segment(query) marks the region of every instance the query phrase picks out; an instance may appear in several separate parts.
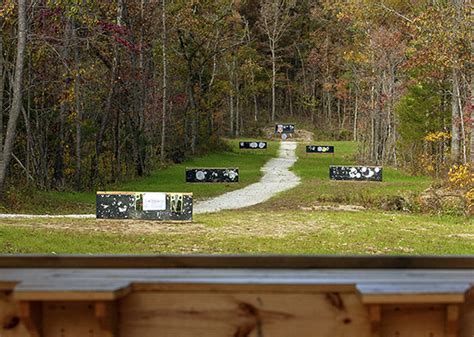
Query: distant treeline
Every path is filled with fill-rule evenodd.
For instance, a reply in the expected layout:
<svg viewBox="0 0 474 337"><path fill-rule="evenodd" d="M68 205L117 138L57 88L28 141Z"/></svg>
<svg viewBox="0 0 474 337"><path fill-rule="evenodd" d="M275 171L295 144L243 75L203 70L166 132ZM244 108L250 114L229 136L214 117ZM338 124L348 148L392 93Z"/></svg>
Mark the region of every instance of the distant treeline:
<svg viewBox="0 0 474 337"><path fill-rule="evenodd" d="M306 121L304 127L318 130L318 134L327 138L354 139L363 143L361 155L370 163L403 165L416 171L441 172L449 163L474 161L472 38L469 3L461 0L376 1L202 0L103 0L89 1L67 0L5 0L0 3L0 137L2 149L0 160L0 187L29 184L46 189L86 189L100 187L127 177L144 175L159 163L176 162L218 144L220 137L248 134L273 121Z"/></svg>

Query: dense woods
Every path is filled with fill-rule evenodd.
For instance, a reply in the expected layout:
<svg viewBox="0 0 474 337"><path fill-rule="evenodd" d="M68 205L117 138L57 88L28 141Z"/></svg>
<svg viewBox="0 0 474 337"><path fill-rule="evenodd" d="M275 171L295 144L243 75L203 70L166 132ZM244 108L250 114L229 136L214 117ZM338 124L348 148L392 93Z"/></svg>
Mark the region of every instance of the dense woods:
<svg viewBox="0 0 474 337"><path fill-rule="evenodd" d="M379 165L396 165L416 173L445 174L450 165L474 162L473 65L472 6L468 0L340 0L336 1L284 0L237 1L233 0L56 0L2 0L0 4L0 187L31 185L43 189L95 189L125 178L144 175L161 164L183 161L185 157L219 146L219 138L258 134L259 129L274 121L297 121L297 126L315 130L320 138L355 140L361 143L360 160Z"/></svg>

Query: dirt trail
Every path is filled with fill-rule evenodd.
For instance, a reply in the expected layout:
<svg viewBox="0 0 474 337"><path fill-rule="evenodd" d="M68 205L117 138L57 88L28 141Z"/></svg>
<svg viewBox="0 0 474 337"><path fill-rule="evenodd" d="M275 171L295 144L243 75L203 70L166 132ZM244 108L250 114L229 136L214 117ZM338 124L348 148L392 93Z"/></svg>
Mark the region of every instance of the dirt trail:
<svg viewBox="0 0 474 337"><path fill-rule="evenodd" d="M222 210L243 208L264 202L278 193L292 188L296 186L300 183L300 178L288 169L297 161L296 150L297 142L280 142L279 156L270 160L263 166L261 170L264 174L260 181L238 190L232 191L208 200L195 202L194 211L195 214L217 212Z"/></svg>

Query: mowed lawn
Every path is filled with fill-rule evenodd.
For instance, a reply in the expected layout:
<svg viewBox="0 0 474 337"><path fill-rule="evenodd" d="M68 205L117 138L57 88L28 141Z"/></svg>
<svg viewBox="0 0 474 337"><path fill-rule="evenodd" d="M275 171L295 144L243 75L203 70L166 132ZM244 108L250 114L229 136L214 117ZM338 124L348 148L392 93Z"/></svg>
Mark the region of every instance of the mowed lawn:
<svg viewBox="0 0 474 337"><path fill-rule="evenodd" d="M291 190L284 192L261 206L262 209L296 209L300 207L310 207L321 204L351 204L374 208L382 208L386 203L394 202L398 197L408 200L415 198L422 191L429 187L432 182L431 178L424 176L413 176L390 167L383 167L383 182L333 181L329 179L329 165L362 165L366 163L358 163L356 159L357 143L340 141L312 141L313 145L334 145L336 154L327 154L305 153L305 144L298 144L297 154L299 158L291 170L302 179L302 184Z"/></svg>
<svg viewBox="0 0 474 337"><path fill-rule="evenodd" d="M304 154L304 143L298 146L299 159L293 168L294 172L302 178L302 184L291 190L281 193L265 203L244 209L208 214L195 215L193 223L164 223L128 220L122 221L87 219L0 219L0 253L128 253L132 254L157 253L271 253L306 254L474 254L474 219L462 216L443 216L406 212L384 211L377 206L390 197L416 195L432 183L428 177L412 177L394 169L384 168L384 182L338 182L329 180L329 164L355 164L356 144L351 142L323 142L336 147L336 155ZM166 190L171 191L192 190L197 197L207 197L240 187L259 179L261 166L272 156L276 154L278 143L271 143L269 151L264 153L239 152L236 148L239 143L233 141L233 152L213 154L157 172L149 177L119 186L120 190ZM238 166L241 170L242 183L238 185L190 185L184 183L184 168L188 166ZM83 200L93 212L93 193ZM54 194L60 206L63 194ZM368 208L352 206L347 204L362 205Z"/></svg>
<svg viewBox="0 0 474 337"><path fill-rule="evenodd" d="M133 191L192 192L195 199L199 199L211 197L246 186L259 180L262 175L260 168L271 158L276 156L279 146L279 142L268 142L268 150L239 150L239 140L228 140L232 150L216 152L200 157L196 157L188 160L182 164L176 164L164 169L157 170L145 177L114 185L107 186L106 191ZM13 208L2 208L0 212L9 213L54 214L64 214L75 213L82 214L95 213L95 191L81 193L71 192L59 192L53 191L45 192L32 190L31 194L24 195ZM185 171L186 167L239 167L239 183L227 184L194 184L185 182Z"/></svg>
<svg viewBox="0 0 474 337"><path fill-rule="evenodd" d="M196 215L194 223L159 223L147 221L120 221L88 219L84 220L60 219L28 219L2 220L0 227L0 253L80 253L84 254L111 253L151 254L160 253L275 253L298 254L474 254L474 221L466 217L416 215L397 212L385 212L369 210L361 212L335 211L284 211L266 212L250 210L235 210L211 214Z"/></svg>

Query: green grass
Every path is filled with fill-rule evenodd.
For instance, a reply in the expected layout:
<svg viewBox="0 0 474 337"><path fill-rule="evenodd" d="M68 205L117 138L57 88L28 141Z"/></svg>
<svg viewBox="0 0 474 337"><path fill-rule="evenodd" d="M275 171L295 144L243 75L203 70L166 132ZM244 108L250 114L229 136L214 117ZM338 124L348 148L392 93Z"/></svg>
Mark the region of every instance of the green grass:
<svg viewBox="0 0 474 337"><path fill-rule="evenodd" d="M355 142L324 142L336 147L336 155L304 154L304 143L298 146L299 159L293 168L294 172L302 178L302 184L273 198L268 202L245 209L208 214L195 215L193 223L159 223L150 221L78 219L0 219L0 253L133 253L266 253L313 254L474 254L474 219L461 216L437 216L417 213L395 212L384 212L377 208L378 203L391 197L415 195L431 184L428 177L413 177L390 168L384 168L384 182L350 182L330 181L328 175L329 164L355 164ZM271 142L269 152L238 152L237 141L231 141L234 151L215 153L158 171L145 178L114 186L114 190L159 191L191 191L199 198L209 197L257 181L261 175L260 168L270 157L275 155L279 144ZM196 185L184 183L184 170L185 166L238 166L241 170L242 183L235 185ZM94 212L94 193L77 194L44 192L45 200L54 201L58 205L55 213L66 213L68 203L82 202L87 212ZM373 207L359 212L327 210L322 210L316 205L327 204L360 204Z"/></svg>
<svg viewBox="0 0 474 337"><path fill-rule="evenodd" d="M251 210L244 211L229 211L212 214L196 215L194 223L176 224L166 224L138 221L121 221L54 219L29 219L1 220L0 225L0 252L5 253L206 253L275 253L300 254L474 254L474 220L466 217L416 215L393 212L367 211L361 212L348 212L320 211L316 212L292 211L263 212Z"/></svg>
<svg viewBox="0 0 474 337"><path fill-rule="evenodd" d="M411 176L399 170L389 167L383 167L383 182L333 181L329 179L329 165L350 165L357 164L355 157L357 150L357 144L353 142L342 141L316 142L312 144L335 145L335 154L305 154L305 144L299 144L297 150L298 160L291 170L302 179L302 184L291 190L280 194L265 204L259 206L265 209L294 209L298 207L310 207L316 204L324 203L337 204L354 204L378 208L390 203L396 197L401 197L406 200L415 199L419 193L429 187L432 181L429 177L421 176Z"/></svg>
<svg viewBox="0 0 474 337"><path fill-rule="evenodd" d="M106 187L111 191L146 191L181 192L192 192L197 199L210 197L243 187L259 180L262 175L260 169L268 160L276 155L279 146L279 142L268 142L268 150L239 150L238 145L239 140L228 140L233 151L227 152L222 151L199 157L195 157L182 164L174 165L164 169L157 170L145 177ZM17 212L39 214L95 213L95 191L79 193L71 192L43 191L28 191L24 193L20 193L15 199L12 206L1 210L3 212ZM235 184L191 184L185 182L185 167L239 167L240 182Z"/></svg>

